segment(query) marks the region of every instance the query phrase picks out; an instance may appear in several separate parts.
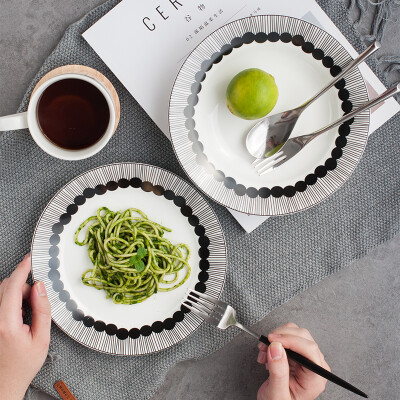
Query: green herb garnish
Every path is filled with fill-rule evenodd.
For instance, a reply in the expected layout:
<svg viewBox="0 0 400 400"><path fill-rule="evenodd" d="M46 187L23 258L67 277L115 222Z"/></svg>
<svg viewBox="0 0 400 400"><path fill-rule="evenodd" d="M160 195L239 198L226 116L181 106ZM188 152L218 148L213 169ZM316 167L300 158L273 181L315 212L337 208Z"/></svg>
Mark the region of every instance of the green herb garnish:
<svg viewBox="0 0 400 400"><path fill-rule="evenodd" d="M143 258L147 255L147 250L143 247L139 247L135 256L130 257L129 262L130 260L130 265L134 266L137 272L141 272L145 269L145 265L143 261L142 262Z"/></svg>

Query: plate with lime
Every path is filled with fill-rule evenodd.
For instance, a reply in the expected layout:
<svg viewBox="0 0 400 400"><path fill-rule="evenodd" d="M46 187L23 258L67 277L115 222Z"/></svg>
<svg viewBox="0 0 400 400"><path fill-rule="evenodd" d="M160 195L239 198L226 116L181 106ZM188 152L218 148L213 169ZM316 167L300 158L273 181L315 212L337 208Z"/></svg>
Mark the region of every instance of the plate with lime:
<svg viewBox="0 0 400 400"><path fill-rule="evenodd" d="M247 133L262 117L294 108L307 101L353 60L351 56L335 38L315 25L292 17L276 15L262 15L233 21L213 32L194 49L182 66L172 89L169 108L169 122L172 144L180 164L195 184L214 201L237 211L257 215L282 215L297 212L315 205L330 196L348 179L361 157L368 137L369 112L364 113L319 137L292 159L267 175L259 176L252 165L254 158L247 151L245 142ZM292 133L292 137L310 133L337 119L344 114L368 101L367 90L361 73L356 68L308 108L299 119Z"/></svg>

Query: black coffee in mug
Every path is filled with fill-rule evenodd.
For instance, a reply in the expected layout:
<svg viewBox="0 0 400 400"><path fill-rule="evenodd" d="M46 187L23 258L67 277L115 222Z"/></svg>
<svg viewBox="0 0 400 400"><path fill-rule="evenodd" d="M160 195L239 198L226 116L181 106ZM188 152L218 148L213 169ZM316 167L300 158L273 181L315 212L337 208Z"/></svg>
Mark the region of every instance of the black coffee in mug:
<svg viewBox="0 0 400 400"><path fill-rule="evenodd" d="M110 119L110 110L106 99L101 91L89 82L79 79L68 78L54 83L45 89L39 100L37 107L37 120L42 133L53 143L62 148L70 150L78 150L87 148L98 142L105 133L108 127Z"/></svg>

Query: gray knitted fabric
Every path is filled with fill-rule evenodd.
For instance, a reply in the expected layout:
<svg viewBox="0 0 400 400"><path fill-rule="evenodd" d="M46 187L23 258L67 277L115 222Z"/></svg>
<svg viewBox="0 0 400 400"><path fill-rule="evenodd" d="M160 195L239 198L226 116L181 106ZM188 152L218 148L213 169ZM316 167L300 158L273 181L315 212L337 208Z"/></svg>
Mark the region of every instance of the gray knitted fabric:
<svg viewBox="0 0 400 400"><path fill-rule="evenodd" d="M369 139L365 154L350 180L334 195L321 204L298 214L270 219L251 234L246 234L226 209L210 201L220 220L226 236L229 264L223 297L238 310L239 318L246 324L255 323L273 309L320 280L346 266L398 232L400 224L400 176L399 171L400 159L399 144L400 119L397 115ZM75 176L94 167L114 162L133 161L150 163L170 170L187 179L174 156L170 143L84 40L80 34L117 4L119 0L110 0L87 15L69 28L58 46L46 61L28 90L19 111L26 110L30 92L39 78L52 69L61 65L79 63L98 69L111 80L120 95L122 116L117 132L103 151L88 160L76 162L67 162L55 159L40 150L26 131L6 133L0 138L0 190L1 212L0 241L0 278L7 276L28 251L35 225L44 207L58 189ZM204 323L194 334L179 344L157 354L137 357L116 357L95 352L76 343L56 327L52 326L51 352L55 361L46 363L33 382L34 386L54 395L53 383L58 380L65 380L78 399L146 399L155 392L170 367L181 360L204 357L226 344L234 335L233 331L220 331ZM341 1L319 0L320 4L359 52L364 48L358 35L352 27L347 11ZM370 66L383 78L372 60Z"/></svg>

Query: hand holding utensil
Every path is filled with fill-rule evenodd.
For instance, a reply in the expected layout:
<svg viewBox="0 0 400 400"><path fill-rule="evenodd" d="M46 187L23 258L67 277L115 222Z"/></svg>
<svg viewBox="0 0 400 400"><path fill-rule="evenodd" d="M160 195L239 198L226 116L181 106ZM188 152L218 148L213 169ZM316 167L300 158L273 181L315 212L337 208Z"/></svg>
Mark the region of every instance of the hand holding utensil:
<svg viewBox="0 0 400 400"><path fill-rule="evenodd" d="M216 326L220 329L224 330L232 326L235 326L247 333L268 346L271 345L267 337L260 335L238 322L236 318L236 311L229 305L222 301L200 292L193 290L190 291L184 304L188 308L194 313L211 324ZM312 371L330 381L344 388L365 398L369 398L366 394L357 388L335 375L301 355L289 349L285 349L287 357L295 361L304 367Z"/></svg>
<svg viewBox="0 0 400 400"><path fill-rule="evenodd" d="M252 164L260 176L269 173L274 169L288 161L303 149L308 144L314 139L324 133L350 119L364 111L367 110L400 92L400 83L387 90L379 96L371 100L357 109L350 112L331 124L310 134L300 136L291 138L285 142L281 148L270 157L261 159L256 159Z"/></svg>
<svg viewBox="0 0 400 400"><path fill-rule="evenodd" d="M380 48L381 44L376 41L367 48L359 57L354 60L345 68L325 87L309 100L299 107L266 117L257 123L248 133L246 139L246 145L247 149L251 155L259 159L264 158L268 158L274 154L273 150L287 141L291 134L298 119L304 110L332 87L348 73Z"/></svg>

